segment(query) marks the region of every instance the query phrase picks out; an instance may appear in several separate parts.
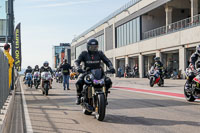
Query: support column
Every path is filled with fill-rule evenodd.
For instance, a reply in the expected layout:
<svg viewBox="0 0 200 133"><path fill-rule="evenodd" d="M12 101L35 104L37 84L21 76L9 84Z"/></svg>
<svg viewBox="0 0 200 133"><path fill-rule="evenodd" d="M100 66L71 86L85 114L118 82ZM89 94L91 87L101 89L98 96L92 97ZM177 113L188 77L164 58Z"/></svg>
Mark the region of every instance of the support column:
<svg viewBox="0 0 200 133"><path fill-rule="evenodd" d="M182 46L179 50L179 70L181 70L181 75L184 79L185 77L184 72L186 68L186 62L187 64L186 59L186 49L183 47Z"/></svg>
<svg viewBox="0 0 200 133"><path fill-rule="evenodd" d="M129 66L129 60L128 56L125 56L125 67L128 63Z"/></svg>
<svg viewBox="0 0 200 133"><path fill-rule="evenodd" d="M168 26L172 23L172 12L173 8L167 5L165 6L166 18L166 33L171 27Z"/></svg>
<svg viewBox="0 0 200 133"><path fill-rule="evenodd" d="M143 55L140 54L139 57L139 77L142 78L144 77L144 59Z"/></svg>
<svg viewBox="0 0 200 133"><path fill-rule="evenodd" d="M117 75L118 70L117 66L117 62L115 57L113 57L113 66L116 71L116 74L114 74L114 77L118 76Z"/></svg>
<svg viewBox="0 0 200 133"><path fill-rule="evenodd" d="M194 22L195 20L194 21L194 16L198 14L198 0L191 0L191 19L192 17L191 21Z"/></svg>

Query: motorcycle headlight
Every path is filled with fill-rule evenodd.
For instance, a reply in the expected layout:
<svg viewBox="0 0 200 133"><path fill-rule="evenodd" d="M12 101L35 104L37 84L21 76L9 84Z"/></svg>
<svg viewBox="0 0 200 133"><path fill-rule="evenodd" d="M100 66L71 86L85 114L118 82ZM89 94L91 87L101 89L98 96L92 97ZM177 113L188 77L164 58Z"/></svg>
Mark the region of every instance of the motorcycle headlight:
<svg viewBox="0 0 200 133"><path fill-rule="evenodd" d="M94 77L92 76L94 75L89 74L85 76L84 81L86 84L91 84Z"/></svg>

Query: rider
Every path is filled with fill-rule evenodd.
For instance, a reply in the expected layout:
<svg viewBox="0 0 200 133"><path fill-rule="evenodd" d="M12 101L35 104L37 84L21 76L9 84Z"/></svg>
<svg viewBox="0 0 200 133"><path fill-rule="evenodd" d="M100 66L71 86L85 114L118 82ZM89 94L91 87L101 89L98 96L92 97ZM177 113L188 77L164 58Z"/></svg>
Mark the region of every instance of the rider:
<svg viewBox="0 0 200 133"><path fill-rule="evenodd" d="M34 72L39 72L40 70L38 65L36 65L32 72L34 75Z"/></svg>
<svg viewBox="0 0 200 133"><path fill-rule="evenodd" d="M25 76L27 73L32 73L32 69L31 66L28 66L25 72Z"/></svg>
<svg viewBox="0 0 200 133"><path fill-rule="evenodd" d="M110 70L111 73L115 73L115 70L110 60L106 57L102 51L98 51L98 46L99 44L97 40L95 39L89 39L87 43L87 51L83 51L79 56L77 60L75 62L75 66L77 70L79 73L83 73L83 71L80 66L81 62L85 63L84 64L84 70L89 69L96 69L101 68L101 61L103 61L107 66ZM77 82L76 83L77 93L77 97L76 104L79 105L80 103L81 93L83 89L84 81L85 74L82 74L79 78ZM108 91L112 84L112 82L110 78L106 77L105 82L106 90Z"/></svg>
<svg viewBox="0 0 200 133"><path fill-rule="evenodd" d="M50 72L52 76L53 73L52 68L51 70L51 66L50 68L49 65L48 61L46 61L42 64L44 65L40 68L40 73L45 72ZM50 88L52 88L51 84L52 82L51 80L50 82ZM42 83L42 88L43 86L43 81Z"/></svg>
<svg viewBox="0 0 200 133"><path fill-rule="evenodd" d="M193 70L197 69L198 66L197 65L199 64L200 60L200 46L199 44L196 48L196 52L191 55L190 60L190 66L189 67ZM194 77L195 77L195 74L192 70L189 74L188 72L188 76L186 84L186 89L189 89L191 87L191 83Z"/></svg>
<svg viewBox="0 0 200 133"><path fill-rule="evenodd" d="M26 69L24 74L25 74L24 80L25 80L27 72L28 73L32 73L32 69L31 66L28 66L27 69Z"/></svg>
<svg viewBox="0 0 200 133"><path fill-rule="evenodd" d="M160 57L155 57L154 60L155 61L154 68L155 69L159 70L161 79L162 81L162 85L164 85L164 81L163 68L163 64L160 59Z"/></svg>

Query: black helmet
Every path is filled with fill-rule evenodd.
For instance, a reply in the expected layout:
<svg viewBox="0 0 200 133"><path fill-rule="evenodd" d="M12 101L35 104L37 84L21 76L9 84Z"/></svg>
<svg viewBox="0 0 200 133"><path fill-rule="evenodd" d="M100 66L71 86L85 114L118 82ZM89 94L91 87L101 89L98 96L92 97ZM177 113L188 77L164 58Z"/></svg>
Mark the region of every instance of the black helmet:
<svg viewBox="0 0 200 133"><path fill-rule="evenodd" d="M43 64L44 67L48 67L49 65L48 61L45 61Z"/></svg>
<svg viewBox="0 0 200 133"><path fill-rule="evenodd" d="M196 52L199 56L200 54L200 46L199 44L196 48Z"/></svg>
<svg viewBox="0 0 200 133"><path fill-rule="evenodd" d="M31 69L31 66L28 66L27 69Z"/></svg>
<svg viewBox="0 0 200 133"><path fill-rule="evenodd" d="M154 58L155 62L156 62L160 61L160 57L156 57Z"/></svg>
<svg viewBox="0 0 200 133"><path fill-rule="evenodd" d="M89 40L88 40L87 44L87 48L88 52L94 52L98 51L98 44L99 44L97 40L95 39L91 39Z"/></svg>
<svg viewBox="0 0 200 133"><path fill-rule="evenodd" d="M38 69L40 67L37 65L36 64L35 69Z"/></svg>

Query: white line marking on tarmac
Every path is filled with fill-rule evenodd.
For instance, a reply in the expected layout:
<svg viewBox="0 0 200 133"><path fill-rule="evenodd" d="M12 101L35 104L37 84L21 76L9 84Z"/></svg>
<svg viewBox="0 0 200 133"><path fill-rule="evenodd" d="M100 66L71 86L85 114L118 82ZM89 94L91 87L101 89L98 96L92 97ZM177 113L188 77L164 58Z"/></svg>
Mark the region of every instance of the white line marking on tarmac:
<svg viewBox="0 0 200 133"><path fill-rule="evenodd" d="M33 133L33 131L31 121L29 115L28 109L25 97L24 92L22 85L22 83L20 79L20 83L22 94L22 98L24 110L25 115L25 119L26 129L27 133Z"/></svg>

